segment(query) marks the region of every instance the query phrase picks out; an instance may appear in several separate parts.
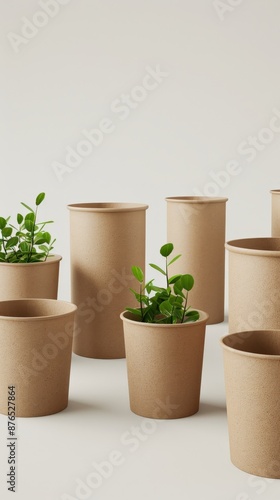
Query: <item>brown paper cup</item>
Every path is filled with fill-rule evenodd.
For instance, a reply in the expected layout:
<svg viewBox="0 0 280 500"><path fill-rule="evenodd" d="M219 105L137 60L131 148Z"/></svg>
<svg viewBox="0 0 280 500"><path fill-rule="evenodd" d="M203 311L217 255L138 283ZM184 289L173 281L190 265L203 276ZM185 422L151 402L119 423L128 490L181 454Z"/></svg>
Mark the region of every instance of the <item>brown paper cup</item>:
<svg viewBox="0 0 280 500"><path fill-rule="evenodd" d="M123 322L127 363L127 370L130 404L131 411L145 417L163 419L172 419L190 416L199 411L199 404L206 323L208 319L208 314L200 310L200 318L197 322L171 325L163 325L139 322L131 319L133 316L128 312L122 312L121 317Z"/></svg>
<svg viewBox="0 0 280 500"><path fill-rule="evenodd" d="M68 403L69 380L72 350L72 341L74 326L75 305L68 302L49 299L21 299L0 302L0 353L1 357L0 370L0 413L7 416L8 402L8 387L15 386L15 397L16 417L34 417L53 414L61 411L67 407Z"/></svg>
<svg viewBox="0 0 280 500"><path fill-rule="evenodd" d="M236 333L228 335L221 339L221 344L223 349L226 393L230 454L232 463L240 469L250 474L270 478L280 478L280 383L280 330L261 330Z"/></svg>
<svg viewBox="0 0 280 500"><path fill-rule="evenodd" d="M229 332L234 332L250 330L269 329L276 329L280 328L280 310L279 306L280 296L280 238L266 238L253 238L228 241L225 245L229 253L229 294L228 298L229 306Z"/></svg>
<svg viewBox="0 0 280 500"><path fill-rule="evenodd" d="M29 263L0 263L0 300L5 300L23 298L42 298L57 299L59 275L59 268L62 257L59 255L54 255L43 262Z"/></svg>
<svg viewBox="0 0 280 500"><path fill-rule="evenodd" d="M193 308L205 311L209 314L209 324L218 323L224 321L224 294L225 252L224 248L225 240L226 198L218 197L183 196L179 197L167 197L167 239L174 244L175 252L183 256L172 265L172 272L176 274L189 273L193 275L196 284L189 295L189 303Z"/></svg>
<svg viewBox="0 0 280 500"><path fill-rule="evenodd" d="M74 340L73 349L76 354L92 358L123 358L125 354L122 324L119 315L125 307L134 306L134 297L129 288L136 286L136 281L131 272L131 266L136 265L145 270L145 216L148 205L127 203L82 203L68 206L70 213L71 288L71 300L78 306L77 317L80 333Z"/></svg>

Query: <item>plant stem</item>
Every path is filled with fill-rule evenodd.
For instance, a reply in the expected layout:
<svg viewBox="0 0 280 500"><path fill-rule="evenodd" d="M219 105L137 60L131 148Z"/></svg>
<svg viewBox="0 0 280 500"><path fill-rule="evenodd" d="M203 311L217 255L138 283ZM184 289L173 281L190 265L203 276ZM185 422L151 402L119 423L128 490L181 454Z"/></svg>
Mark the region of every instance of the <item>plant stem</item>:
<svg viewBox="0 0 280 500"><path fill-rule="evenodd" d="M143 307L142 298L142 291L143 293L142 287L142 283L140 283L140 302L141 318L143 323L144 317Z"/></svg>
<svg viewBox="0 0 280 500"><path fill-rule="evenodd" d="M184 311L183 309L183 312L181 322L182 324L184 321L184 319L187 307L188 295L188 290L185 297Z"/></svg>
<svg viewBox="0 0 280 500"><path fill-rule="evenodd" d="M166 267L165 265L166 271L166 275L167 289L169 286L169 280L168 273L168 269L167 256L166 259Z"/></svg>
<svg viewBox="0 0 280 500"><path fill-rule="evenodd" d="M34 237L35 229L37 214L38 206L36 206L35 212L34 221L31 234L30 250L28 258L28 261L30 261L32 253L32 252L34 245Z"/></svg>

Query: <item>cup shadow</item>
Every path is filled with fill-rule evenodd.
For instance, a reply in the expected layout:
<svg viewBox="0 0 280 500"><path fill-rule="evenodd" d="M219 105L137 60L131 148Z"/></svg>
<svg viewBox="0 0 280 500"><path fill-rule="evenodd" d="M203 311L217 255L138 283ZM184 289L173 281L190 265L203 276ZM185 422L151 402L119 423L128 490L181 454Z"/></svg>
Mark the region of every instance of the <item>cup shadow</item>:
<svg viewBox="0 0 280 500"><path fill-rule="evenodd" d="M226 415L226 405L224 404L216 404L201 402L200 404L200 408L198 414L203 415L215 415L222 414Z"/></svg>
<svg viewBox="0 0 280 500"><path fill-rule="evenodd" d="M69 413L76 413L98 411L103 411L103 408L93 403L88 403L81 401L71 400L69 399L67 408L63 411Z"/></svg>

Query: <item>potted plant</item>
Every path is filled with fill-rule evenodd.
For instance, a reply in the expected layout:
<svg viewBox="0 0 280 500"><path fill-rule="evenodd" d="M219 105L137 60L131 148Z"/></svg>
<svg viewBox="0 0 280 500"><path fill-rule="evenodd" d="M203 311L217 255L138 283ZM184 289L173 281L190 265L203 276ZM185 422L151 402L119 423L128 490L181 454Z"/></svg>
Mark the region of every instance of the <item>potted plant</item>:
<svg viewBox="0 0 280 500"><path fill-rule="evenodd" d="M0 217L0 300L4 300L20 298L57 298L59 271L59 265L62 257L59 255L51 255L55 241L45 227L54 221L38 222L38 209L45 197L45 193L41 193L36 197L34 209L23 202L20 204L28 211L25 215L17 213L15 225L11 221L11 217Z"/></svg>
<svg viewBox="0 0 280 500"><path fill-rule="evenodd" d="M129 307L120 315L123 322L130 404L131 411L139 415L152 418L178 418L185 417L195 414L199 409L200 391L206 323L209 317L206 312L192 309L188 304L188 295L194 284L194 277L189 274L179 274L169 277L169 266L180 258L180 254L168 260L174 248L173 243L167 243L160 248L160 254L165 260L164 269L155 264L149 265L163 275L166 283L165 287L154 285L154 279L144 284L144 274L141 268L136 266L132 266L132 273L139 283L139 291L131 290L140 307L134 308Z"/></svg>

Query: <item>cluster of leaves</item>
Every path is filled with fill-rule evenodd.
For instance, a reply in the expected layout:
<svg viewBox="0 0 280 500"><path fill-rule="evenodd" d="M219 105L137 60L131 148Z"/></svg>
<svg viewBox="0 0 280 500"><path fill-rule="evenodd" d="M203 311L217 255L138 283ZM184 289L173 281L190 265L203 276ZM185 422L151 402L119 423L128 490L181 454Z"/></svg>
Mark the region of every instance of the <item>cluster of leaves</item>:
<svg viewBox="0 0 280 500"><path fill-rule="evenodd" d="M168 258L174 249L173 243L167 243L160 248L160 253L165 259L165 270L155 264L148 264L154 269L165 276L166 284L165 288L154 285L154 279L145 284L144 281L144 274L141 268L137 266L132 266L132 273L139 283L140 287L140 291L131 290L140 306L139 308L125 308L139 318L143 322L165 324L183 323L199 320L199 312L188 307L188 293L193 287L194 283L194 279L192 275L188 274L181 275L179 274L169 277L169 266L178 259L182 255L177 255L168 262Z"/></svg>
<svg viewBox="0 0 280 500"><path fill-rule="evenodd" d="M0 262L17 263L40 262L45 261L53 248L55 239L52 240L51 234L44 230L45 226L54 221L37 222L37 215L38 207L43 201L45 197L45 193L41 193L36 197L34 210L29 206L22 202L23 207L29 211L24 217L21 213L17 213L17 221L18 227L16 227L9 222L11 217L5 218L0 216Z"/></svg>

